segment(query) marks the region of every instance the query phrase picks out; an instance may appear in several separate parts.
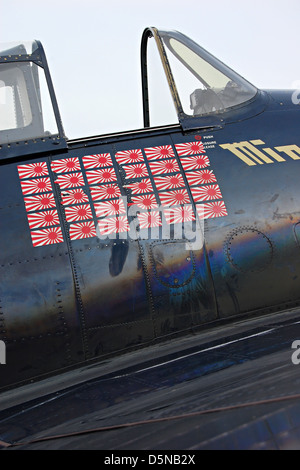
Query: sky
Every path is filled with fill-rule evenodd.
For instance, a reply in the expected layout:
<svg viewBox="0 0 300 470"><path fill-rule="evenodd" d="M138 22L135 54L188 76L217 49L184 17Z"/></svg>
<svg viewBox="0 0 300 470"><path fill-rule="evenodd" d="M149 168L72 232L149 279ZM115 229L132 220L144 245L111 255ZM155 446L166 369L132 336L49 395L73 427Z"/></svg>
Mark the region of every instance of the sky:
<svg viewBox="0 0 300 470"><path fill-rule="evenodd" d="M0 42L39 39L45 50L55 90L66 135L70 139L143 128L140 68L140 44L143 31L148 26L179 31L188 36L259 88L265 89L284 88L300 88L300 44L298 38L300 11L300 0L216 0L209 2L200 0L80 0L0 0Z"/></svg>

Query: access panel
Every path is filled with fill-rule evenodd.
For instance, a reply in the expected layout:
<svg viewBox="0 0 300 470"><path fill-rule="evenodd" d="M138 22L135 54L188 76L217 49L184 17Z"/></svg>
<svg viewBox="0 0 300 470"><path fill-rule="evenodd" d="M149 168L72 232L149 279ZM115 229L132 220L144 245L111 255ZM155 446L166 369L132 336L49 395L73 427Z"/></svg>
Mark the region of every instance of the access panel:
<svg viewBox="0 0 300 470"><path fill-rule="evenodd" d="M55 194L55 185L52 177L48 158L35 158L22 163L13 163L1 166L0 178L1 222L0 238L1 244L0 287L0 337L6 346L6 365L0 369L0 388L14 383L19 383L30 378L45 375L59 369L68 367L83 359L83 349L76 297L68 243Z"/></svg>

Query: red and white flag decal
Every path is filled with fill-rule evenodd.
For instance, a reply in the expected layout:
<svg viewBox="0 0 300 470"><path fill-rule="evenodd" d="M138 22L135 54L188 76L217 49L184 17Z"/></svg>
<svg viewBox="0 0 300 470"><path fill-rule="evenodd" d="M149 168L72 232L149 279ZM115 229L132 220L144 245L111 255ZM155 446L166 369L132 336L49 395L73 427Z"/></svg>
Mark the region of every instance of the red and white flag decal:
<svg viewBox="0 0 300 470"><path fill-rule="evenodd" d="M177 174L172 176L158 177L154 178L154 180L156 187L158 191L163 190L176 188L185 187L185 183L181 174Z"/></svg>
<svg viewBox="0 0 300 470"><path fill-rule="evenodd" d="M210 183L216 182L217 180L212 170L202 170L198 171L186 172L186 177L190 186L193 186L201 184Z"/></svg>
<svg viewBox="0 0 300 470"><path fill-rule="evenodd" d="M184 204L189 203L191 202L186 189L182 189L180 190L169 191L165 192L159 193L159 195L162 205L166 206Z"/></svg>
<svg viewBox="0 0 300 470"><path fill-rule="evenodd" d="M105 183L110 182L117 181L117 178L115 172L113 168L105 168L107 169L95 170L87 171L86 174L88 181L89 185L101 183Z"/></svg>
<svg viewBox="0 0 300 470"><path fill-rule="evenodd" d="M122 199L121 198L118 200L114 200L97 203L94 204L95 209L97 218L98 217L102 217L112 215L122 214L126 214L126 210Z"/></svg>
<svg viewBox="0 0 300 470"><path fill-rule="evenodd" d="M222 201L214 201L216 202L205 203L196 205L197 212L200 219L213 218L225 216L229 215L228 214L225 205L226 204Z"/></svg>
<svg viewBox="0 0 300 470"><path fill-rule="evenodd" d="M210 166L210 162L207 156L205 155L199 155L201 156L197 156L185 158L181 159L181 163L183 168L185 171L201 169Z"/></svg>
<svg viewBox="0 0 300 470"><path fill-rule="evenodd" d="M193 209L191 205L185 205L181 207L176 207L172 208L164 209L164 213L166 220L168 224L175 223L180 223L188 221L192 221L195 220L195 217Z"/></svg>
<svg viewBox="0 0 300 470"><path fill-rule="evenodd" d="M136 178L148 176L148 172L147 168L145 164L135 164L133 165L123 166L123 168L126 174L126 179L131 178Z"/></svg>
<svg viewBox="0 0 300 470"><path fill-rule="evenodd" d="M17 167L31 235L34 247L64 242L52 184L53 180L59 186L66 219L69 224L70 240L84 239L97 236L93 218L96 212L99 230L102 235L116 234L129 231L129 224L126 213L126 204L122 197L111 153L102 153L82 156L82 166L80 157L60 158L51 162L49 168L55 173L51 175L46 162L22 164ZM200 219L216 218L228 215L221 191L213 171L209 169L210 161L201 142L176 143L175 148L171 145L162 145L115 152L115 160L126 181L124 185L130 197L129 207L134 205L147 211L137 214L140 229L162 226L162 221L159 204L163 206L164 219L170 224L181 223L195 220L197 213ZM189 198L190 192L196 205L196 214ZM158 190L158 197L153 193Z"/></svg>
<svg viewBox="0 0 300 470"><path fill-rule="evenodd" d="M187 142L189 143L176 144L175 147L179 156L191 155L199 153L204 153L204 147L202 143L200 142Z"/></svg>
<svg viewBox="0 0 300 470"><path fill-rule="evenodd" d="M55 160L51 162L51 170L56 173L62 173L76 171L81 170L80 165L79 159L76 157L72 158L67 158L63 159Z"/></svg>
<svg viewBox="0 0 300 470"><path fill-rule="evenodd" d="M153 189L150 179L143 179L140 181L129 184L123 186L130 189L132 193L133 194L141 194L154 191L153 190Z"/></svg>
<svg viewBox="0 0 300 470"><path fill-rule="evenodd" d="M49 245L58 243L62 243L64 241L63 238L62 232L60 227L54 227L50 228L41 230L31 231L32 242L34 247L39 246Z"/></svg>
<svg viewBox="0 0 300 470"><path fill-rule="evenodd" d="M125 232L129 231L129 225L128 220L126 216L119 216L121 217L116 217L98 220L98 224L101 235L104 235L114 233L118 233Z"/></svg>
<svg viewBox="0 0 300 470"><path fill-rule="evenodd" d="M87 203L82 205L77 205L69 207L65 207L65 212L66 218L68 222L72 222L77 221L91 219L93 218L92 212L90 207Z"/></svg>
<svg viewBox="0 0 300 470"><path fill-rule="evenodd" d="M216 183L215 185L210 185L199 187L191 188L192 195L195 202L212 200L217 199L222 199L222 195L219 187Z"/></svg>
<svg viewBox="0 0 300 470"><path fill-rule="evenodd" d="M186 176L188 181L190 185L199 184L204 184L217 182L217 180L212 170L203 170L196 172L186 173Z"/></svg>
<svg viewBox="0 0 300 470"><path fill-rule="evenodd" d="M79 173L72 173L68 174L58 175L58 177L55 181L55 183L59 185L61 189L73 188L83 186L85 185L82 173L77 172Z"/></svg>
<svg viewBox="0 0 300 470"><path fill-rule="evenodd" d="M121 151L116 153L115 156L116 160L118 164L123 164L130 163L143 162L144 160L143 155L141 149L134 149L136 150Z"/></svg>
<svg viewBox="0 0 300 470"><path fill-rule="evenodd" d="M165 173L180 172L180 169L175 159L169 159L171 160L155 161L150 161L149 164L151 170L154 176L155 175L163 174Z"/></svg>
<svg viewBox="0 0 300 470"><path fill-rule="evenodd" d="M31 194L35 194L45 192L52 191L52 187L51 182L49 177L44 177L46 178L38 178L26 180L22 180L20 181L23 194L26 195Z"/></svg>
<svg viewBox="0 0 300 470"><path fill-rule="evenodd" d="M88 197L84 192L82 189L75 189L77 190L72 190L64 191L62 194L62 204L64 205L68 205L81 203L89 201Z"/></svg>
<svg viewBox="0 0 300 470"><path fill-rule="evenodd" d="M80 239L94 237L96 236L96 231L93 220L89 222L85 222L73 224L70 224L69 231L71 240L75 240Z"/></svg>
<svg viewBox="0 0 300 470"><path fill-rule="evenodd" d="M138 214L139 224L141 229L152 227L157 227L162 225L161 219L160 215L158 211L150 211L152 212L140 213Z"/></svg>
<svg viewBox="0 0 300 470"><path fill-rule="evenodd" d="M97 154L85 156L82 158L83 164L85 169L99 168L111 166L113 165L110 154L108 153L104 153L102 154Z"/></svg>
<svg viewBox="0 0 300 470"><path fill-rule="evenodd" d="M45 194L26 197L24 198L25 206L27 212L32 211L45 209L54 208L56 207L54 197L52 193L49 193Z"/></svg>
<svg viewBox="0 0 300 470"><path fill-rule="evenodd" d="M154 195L153 194L149 194L149 195L140 196L132 197L132 205L134 204L141 208L146 209L156 208L158 207L156 199Z"/></svg>
<svg viewBox="0 0 300 470"><path fill-rule="evenodd" d="M31 229L33 229L43 227L58 225L60 224L60 222L57 211L55 210L47 210L49 211L44 211L33 213L27 213L30 230Z"/></svg>
<svg viewBox="0 0 300 470"><path fill-rule="evenodd" d="M171 145L164 145L166 146L161 146L146 148L144 150L146 154L148 160L155 160L160 159L173 157L175 156L172 148Z"/></svg>
<svg viewBox="0 0 300 470"><path fill-rule="evenodd" d="M31 178L35 177L48 175L48 170L46 162L42 162L40 163L34 163L30 164L20 165L18 167L19 178L23 179L24 178Z"/></svg>
<svg viewBox="0 0 300 470"><path fill-rule="evenodd" d="M93 187L90 188L92 200L95 201L100 200L104 200L112 198L120 197L121 196L121 192L119 186L116 184L111 184L105 185L107 184L99 186Z"/></svg>

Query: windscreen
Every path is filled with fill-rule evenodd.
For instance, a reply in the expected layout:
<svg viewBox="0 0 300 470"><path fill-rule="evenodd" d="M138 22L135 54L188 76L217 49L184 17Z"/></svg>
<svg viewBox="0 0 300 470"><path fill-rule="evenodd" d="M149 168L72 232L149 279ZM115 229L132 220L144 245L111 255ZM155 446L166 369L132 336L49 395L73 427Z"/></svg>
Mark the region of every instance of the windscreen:
<svg viewBox="0 0 300 470"><path fill-rule="evenodd" d="M252 99L257 94L257 89L252 85L228 67L184 35L176 32L171 32L159 31L167 52L167 56L179 95L184 113L190 115L203 115L213 113L220 113L242 104Z"/></svg>
<svg viewBox="0 0 300 470"><path fill-rule="evenodd" d="M30 55L33 49L34 42L27 45L18 45L2 51L0 55L2 59L2 63L0 63L0 144L5 144L37 138L41 138L57 134L58 132L56 121L43 68L30 60Z"/></svg>
<svg viewBox="0 0 300 470"><path fill-rule="evenodd" d="M32 122L32 113L25 78L27 64L0 64L0 130L1 131L22 128L29 126Z"/></svg>

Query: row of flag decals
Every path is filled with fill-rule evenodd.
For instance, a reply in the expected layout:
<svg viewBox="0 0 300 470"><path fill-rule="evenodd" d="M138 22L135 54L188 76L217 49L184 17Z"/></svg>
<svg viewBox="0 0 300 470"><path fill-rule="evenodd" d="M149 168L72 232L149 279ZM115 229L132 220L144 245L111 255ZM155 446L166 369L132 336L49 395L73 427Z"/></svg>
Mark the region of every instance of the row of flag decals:
<svg viewBox="0 0 300 470"><path fill-rule="evenodd" d="M23 194L25 207L33 245L34 247L64 242L54 195L49 173L48 167L46 162L21 165L18 166L18 172L20 180L21 188Z"/></svg>
<svg viewBox="0 0 300 470"><path fill-rule="evenodd" d="M42 163L19 165L18 170L29 226L31 233L32 242L34 247L60 243L64 241L56 204L46 161ZM64 206L66 221L71 222L92 219L88 222L83 222L75 224L70 224L69 230L71 239L85 238L89 236L96 236L96 231L94 226L92 210L89 204L73 205L75 203L89 202L88 196L80 187L85 185L82 173L76 170L81 170L80 162L78 158L68 158L55 161L51 163L51 170L58 175L55 183L59 184L61 190L77 187L77 189L72 189L66 193L62 192L62 203ZM42 178L39 176L47 176Z"/></svg>
<svg viewBox="0 0 300 470"><path fill-rule="evenodd" d="M102 181L111 180L111 174L109 168L112 164L111 158L109 154L104 154L102 157L98 156L87 156L82 159L83 169L81 163L78 157L58 159L51 162L51 169L56 175L55 184L57 184L61 192L61 202L65 215L66 221L68 222L69 236L71 240L86 239L84 238L96 237L96 232L91 205L89 199L86 189L86 184L84 178L84 173L88 180L89 184ZM95 169L90 172L90 168Z"/></svg>
<svg viewBox="0 0 300 470"><path fill-rule="evenodd" d="M53 160L50 165L50 171L46 162L19 165L18 170L33 246L40 246L64 242L58 212L50 176L60 190L62 206L68 226L71 240L93 237L97 236L97 227L101 235L125 232L129 230L127 211L123 200L124 190L128 199L128 206L135 205L148 212L137 213L140 228L158 227L162 225L162 212L166 223L171 224L195 220L194 202L198 217L203 219L226 216L227 212L221 191L202 142L175 143L175 149L170 145L165 145L140 149L118 151L113 158L110 153L97 154ZM97 226L94 223L94 215L97 219ZM118 172L122 181L120 186ZM163 211L157 210L161 206ZM179 157L180 164L175 155Z"/></svg>
<svg viewBox="0 0 300 470"><path fill-rule="evenodd" d="M210 166L210 160L205 153L204 144L200 141L175 144L175 152L171 145L144 148L144 158L142 149L129 150L116 153L116 159L121 170L120 173L123 178L123 187L127 189L127 193L130 198L130 204L135 204L142 209L149 209L148 215L139 217L140 228L144 228L158 226L161 222L157 209L161 205L167 223L181 223L189 220L195 220L192 202L196 203L196 209L198 217L203 219L226 216L227 211L216 176ZM180 161L180 165L176 157L176 153ZM193 200L190 199L189 190Z"/></svg>

